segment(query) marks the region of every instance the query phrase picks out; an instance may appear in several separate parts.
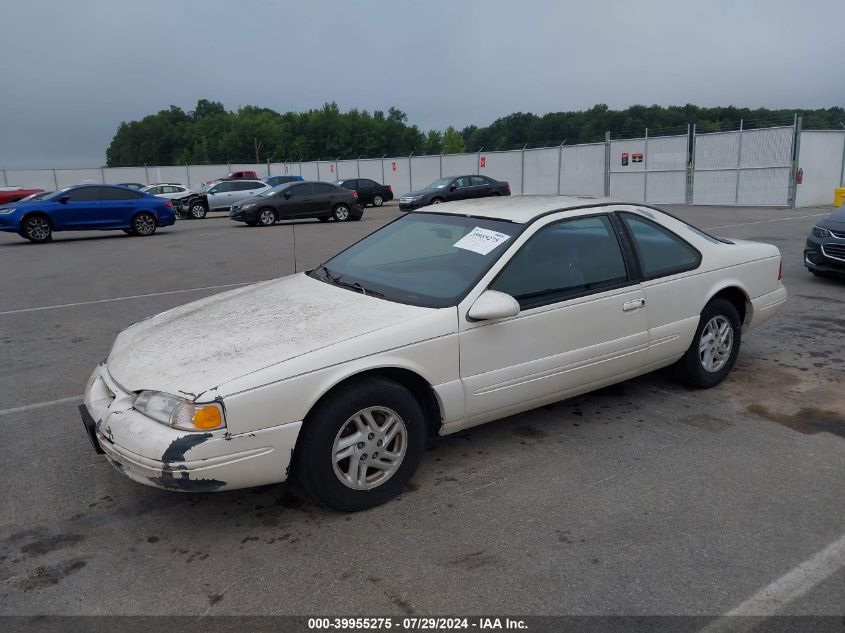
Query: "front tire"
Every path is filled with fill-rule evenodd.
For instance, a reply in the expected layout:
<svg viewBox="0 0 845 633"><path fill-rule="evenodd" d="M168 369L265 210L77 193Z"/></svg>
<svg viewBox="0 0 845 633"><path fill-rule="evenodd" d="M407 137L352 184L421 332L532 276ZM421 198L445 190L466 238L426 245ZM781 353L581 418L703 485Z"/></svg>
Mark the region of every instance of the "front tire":
<svg viewBox="0 0 845 633"><path fill-rule="evenodd" d="M48 218L40 215L36 215L26 218L21 226L19 234L26 239L34 243L44 243L49 242L52 238L52 224Z"/></svg>
<svg viewBox="0 0 845 633"><path fill-rule="evenodd" d="M193 219L203 219L206 217L208 210L205 205L200 202L195 202L190 206L189 213L189 217Z"/></svg>
<svg viewBox="0 0 845 633"><path fill-rule="evenodd" d="M373 206L376 207L381 207L383 204L383 199L381 195L376 194L373 199Z"/></svg>
<svg viewBox="0 0 845 633"><path fill-rule="evenodd" d="M157 227L156 218L150 213L146 212L142 212L135 215L132 220L132 233L139 236L149 236L155 233Z"/></svg>
<svg viewBox="0 0 845 633"><path fill-rule="evenodd" d="M339 511L357 511L380 505L400 494L418 466L424 448L426 436L424 415L416 398L401 385L385 378L370 378L351 382L342 386L315 407L304 422L294 457L294 475L307 494L318 502Z"/></svg>
<svg viewBox="0 0 845 633"><path fill-rule="evenodd" d="M333 216L336 221L343 222L348 221L350 216L350 212L349 207L343 204L339 204L334 208L333 212Z"/></svg>
<svg viewBox="0 0 845 633"><path fill-rule="evenodd" d="M274 210L270 208L264 208L258 211L257 218L257 224L262 227L270 226L276 223L277 219L276 214Z"/></svg>
<svg viewBox="0 0 845 633"><path fill-rule="evenodd" d="M433 198L430 204L434 205L443 203L445 201L441 198Z"/></svg>
<svg viewBox="0 0 845 633"><path fill-rule="evenodd" d="M722 382L734 366L741 344L742 325L737 310L734 305L725 299L717 298L707 304L701 314L700 321L693 340L684 356L677 363L678 374L682 381L695 388L710 388Z"/></svg>

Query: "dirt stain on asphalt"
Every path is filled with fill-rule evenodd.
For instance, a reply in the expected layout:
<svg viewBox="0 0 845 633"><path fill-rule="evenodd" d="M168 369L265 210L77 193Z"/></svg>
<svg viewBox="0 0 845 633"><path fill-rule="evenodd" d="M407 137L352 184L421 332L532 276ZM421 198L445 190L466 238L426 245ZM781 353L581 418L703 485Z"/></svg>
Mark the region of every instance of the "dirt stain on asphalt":
<svg viewBox="0 0 845 633"><path fill-rule="evenodd" d="M546 432L535 428L531 426L521 426L513 429L512 433L517 436L531 438L541 438L546 436L548 434Z"/></svg>
<svg viewBox="0 0 845 633"><path fill-rule="evenodd" d="M87 563L81 559L72 559L59 563L54 566L38 566L29 576L18 584L25 591L42 588L57 584L65 578L77 572L86 566Z"/></svg>
<svg viewBox="0 0 845 633"><path fill-rule="evenodd" d="M74 534L67 534L42 538L38 540L31 542L21 547L21 553L28 557L34 557L43 555L53 551L77 545L84 539L84 535Z"/></svg>
<svg viewBox="0 0 845 633"><path fill-rule="evenodd" d="M842 412L812 407L803 407L793 414L785 414L772 411L764 405L755 402L747 407L748 412L777 423L804 434L815 434L825 432L845 438L845 416Z"/></svg>
<svg viewBox="0 0 845 633"><path fill-rule="evenodd" d="M497 559L490 555L486 554L485 550L478 550L466 553L448 560L447 565L453 567L458 567L468 571L473 571L482 567L487 566L494 565Z"/></svg>
<svg viewBox="0 0 845 633"><path fill-rule="evenodd" d="M707 414L701 414L697 415L690 415L680 420L685 424L711 432L719 432L733 426L732 422Z"/></svg>

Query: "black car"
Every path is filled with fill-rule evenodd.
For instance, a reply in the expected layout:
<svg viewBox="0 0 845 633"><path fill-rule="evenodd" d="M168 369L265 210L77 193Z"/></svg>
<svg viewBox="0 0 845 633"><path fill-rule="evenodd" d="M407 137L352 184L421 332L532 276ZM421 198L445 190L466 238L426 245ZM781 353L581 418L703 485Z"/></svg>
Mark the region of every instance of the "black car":
<svg viewBox="0 0 845 633"><path fill-rule="evenodd" d="M845 277L845 206L818 222L813 228L807 238L804 253L804 263L809 271L817 275L833 275Z"/></svg>
<svg viewBox="0 0 845 633"><path fill-rule="evenodd" d="M441 178L423 189L403 195L400 199L400 210L411 210L430 205L449 201L507 195L511 195L509 183L495 180L486 176L476 175L466 175Z"/></svg>
<svg viewBox="0 0 845 633"><path fill-rule="evenodd" d="M333 218L337 221L360 220L363 215L363 209L358 202L357 193L330 183L305 181L283 184L237 203L231 207L230 218L254 226L269 226L280 220L307 218L318 218L321 222Z"/></svg>
<svg viewBox="0 0 845 633"><path fill-rule="evenodd" d="M359 203L363 206L370 204L376 207L381 207L383 203L393 199L393 193L390 185L383 185L370 179L362 178L354 178L334 181L334 184L357 192Z"/></svg>

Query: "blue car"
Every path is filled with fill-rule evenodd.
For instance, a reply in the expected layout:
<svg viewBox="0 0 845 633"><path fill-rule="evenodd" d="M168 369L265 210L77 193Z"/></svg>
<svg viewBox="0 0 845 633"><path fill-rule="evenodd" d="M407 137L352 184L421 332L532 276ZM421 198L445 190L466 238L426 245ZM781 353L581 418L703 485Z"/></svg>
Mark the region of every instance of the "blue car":
<svg viewBox="0 0 845 633"><path fill-rule="evenodd" d="M301 182L305 180L301 176L291 175L282 175L280 176L273 176L266 178L262 178L261 180L274 187L279 186L277 185L293 182Z"/></svg>
<svg viewBox="0 0 845 633"><path fill-rule="evenodd" d="M175 224L175 215L170 201L122 186L102 185L81 185L67 188L37 200L21 201L0 206L0 231L17 233L32 242L41 243L51 241L53 231L96 230L122 230L127 234L145 236L152 235L158 228Z"/></svg>

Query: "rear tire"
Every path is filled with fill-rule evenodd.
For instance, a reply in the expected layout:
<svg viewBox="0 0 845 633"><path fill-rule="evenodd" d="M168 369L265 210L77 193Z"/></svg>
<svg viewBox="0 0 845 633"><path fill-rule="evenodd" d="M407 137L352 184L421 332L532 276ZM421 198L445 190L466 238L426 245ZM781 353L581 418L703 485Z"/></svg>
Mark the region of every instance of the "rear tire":
<svg viewBox="0 0 845 633"><path fill-rule="evenodd" d="M350 216L350 212L349 207L344 204L339 204L334 208L333 212L333 216L336 221L340 222L344 222L349 220Z"/></svg>
<svg viewBox="0 0 845 633"><path fill-rule="evenodd" d="M376 194L373 199L373 206L376 207L381 207L383 204L383 199L381 195Z"/></svg>
<svg viewBox="0 0 845 633"><path fill-rule="evenodd" d="M433 198L430 204L434 205L443 203L445 201L441 198Z"/></svg>
<svg viewBox="0 0 845 633"><path fill-rule="evenodd" d="M156 219L150 212L142 212L137 214L133 217L131 225L133 234L140 236L149 236L155 233L157 226Z"/></svg>
<svg viewBox="0 0 845 633"><path fill-rule="evenodd" d="M293 466L295 478L309 496L318 502L339 511L358 511L382 504L400 494L418 466L426 441L426 429L423 411L415 397L401 385L385 378L371 378L351 382L342 386L316 406L306 417L297 443Z"/></svg>
<svg viewBox="0 0 845 633"><path fill-rule="evenodd" d="M19 234L26 239L34 243L45 243L51 241L53 232L52 225L49 219L42 215L34 215L26 218L22 224Z"/></svg>
<svg viewBox="0 0 845 633"><path fill-rule="evenodd" d="M718 298L709 302L703 310L693 340L684 356L677 362L676 367L679 378L688 385L697 388L710 388L722 382L734 366L741 344L742 325L737 310L734 305L725 299Z"/></svg>

